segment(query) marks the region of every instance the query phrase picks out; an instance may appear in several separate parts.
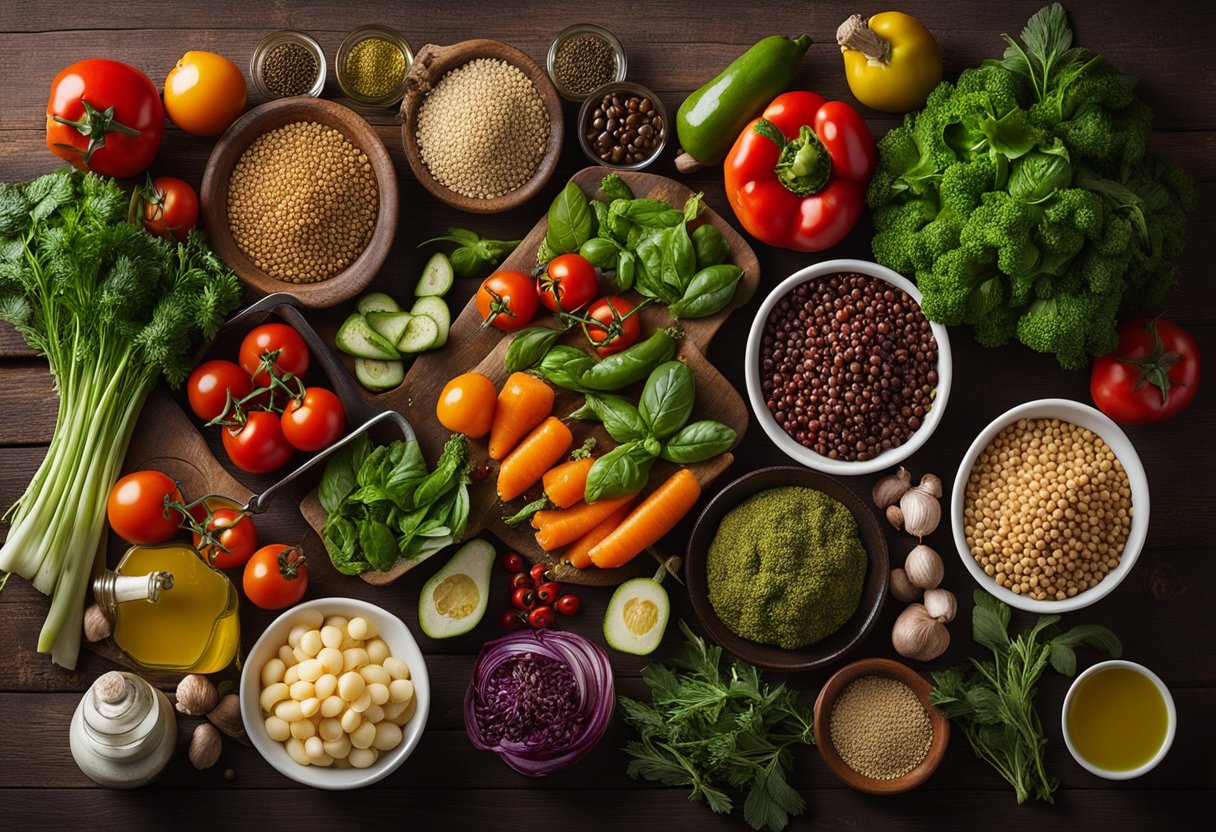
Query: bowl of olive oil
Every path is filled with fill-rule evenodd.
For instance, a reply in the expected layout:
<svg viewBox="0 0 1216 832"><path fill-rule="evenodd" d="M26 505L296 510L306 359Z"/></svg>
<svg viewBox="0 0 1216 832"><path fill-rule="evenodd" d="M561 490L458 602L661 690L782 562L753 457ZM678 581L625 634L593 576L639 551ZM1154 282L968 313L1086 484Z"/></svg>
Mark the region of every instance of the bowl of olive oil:
<svg viewBox="0 0 1216 832"><path fill-rule="evenodd" d="M1156 674L1139 664L1122 660L1113 660L1095 664L1079 675L1068 690L1062 710L1062 728L1067 747L1078 763L1093 774L1107 779L1122 780L1138 777L1153 769L1167 754L1175 736L1177 717L1174 701L1167 687Z"/></svg>

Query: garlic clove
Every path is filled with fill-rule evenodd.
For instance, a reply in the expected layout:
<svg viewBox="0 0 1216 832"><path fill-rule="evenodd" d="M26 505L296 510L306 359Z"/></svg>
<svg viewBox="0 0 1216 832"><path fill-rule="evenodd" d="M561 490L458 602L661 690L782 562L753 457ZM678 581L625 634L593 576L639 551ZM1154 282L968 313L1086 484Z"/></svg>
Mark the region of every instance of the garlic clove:
<svg viewBox="0 0 1216 832"><path fill-rule="evenodd" d="M179 683L176 692L176 710L185 715L200 716L206 715L219 704L219 695L214 685L204 676L197 674L186 675Z"/></svg>
<svg viewBox="0 0 1216 832"><path fill-rule="evenodd" d="M923 491L918 487L909 490L901 497L899 508L902 514L904 531L918 538L923 538L933 532L939 524L941 513L939 500L929 492Z"/></svg>
<svg viewBox="0 0 1216 832"><path fill-rule="evenodd" d="M940 588L925 590L923 603L929 615L942 624L952 622L956 614L956 599L953 593L948 590Z"/></svg>
<svg viewBox="0 0 1216 832"><path fill-rule="evenodd" d="M907 469L901 466L896 474L884 477L875 484L872 490L872 499L878 508L884 510L898 502L901 496L911 487L910 474Z"/></svg>
<svg viewBox="0 0 1216 832"><path fill-rule="evenodd" d="M222 739L219 731L215 726L207 722L203 722L196 727L192 735L188 752L188 757L193 766L200 771L215 765L219 758L222 750Z"/></svg>
<svg viewBox="0 0 1216 832"><path fill-rule="evenodd" d="M906 603L916 601L920 598L921 592L916 586L912 584L903 568L896 568L891 571L890 582L890 589L892 596L898 600Z"/></svg>
<svg viewBox="0 0 1216 832"><path fill-rule="evenodd" d="M891 505L886 508L885 515L889 523L897 530L903 530L904 521L904 517L899 505Z"/></svg>
<svg viewBox="0 0 1216 832"><path fill-rule="evenodd" d="M939 554L929 546L921 544L911 550L905 559L904 570L912 585L922 590L928 590L936 588L944 577L944 564Z"/></svg>
<svg viewBox="0 0 1216 832"><path fill-rule="evenodd" d="M932 617L922 604L912 604L907 607L896 620L892 633L892 646L901 656L920 661L929 661L942 655L949 646L950 638L948 629L941 623Z"/></svg>
<svg viewBox="0 0 1216 832"><path fill-rule="evenodd" d="M940 498L943 492L940 478L933 474L924 474L916 488L925 493L936 498Z"/></svg>

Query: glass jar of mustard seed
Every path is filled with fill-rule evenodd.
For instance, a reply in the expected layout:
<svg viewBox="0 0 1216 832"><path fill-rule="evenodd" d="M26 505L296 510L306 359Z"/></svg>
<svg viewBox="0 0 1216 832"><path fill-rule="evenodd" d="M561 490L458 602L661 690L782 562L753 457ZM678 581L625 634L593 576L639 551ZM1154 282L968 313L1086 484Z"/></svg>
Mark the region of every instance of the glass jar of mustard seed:
<svg viewBox="0 0 1216 832"><path fill-rule="evenodd" d="M335 59L335 69L339 85L346 96L358 103L373 106L391 106L401 101L405 92L405 80L413 61L413 54L409 43L394 29L377 25L367 25L352 31L341 43Z"/></svg>
<svg viewBox="0 0 1216 832"><path fill-rule="evenodd" d="M627 72L627 55L620 41L610 32L599 26L584 23L571 26L560 32L549 48L546 65L548 74L561 96L570 101L583 102L591 92L606 84L623 81Z"/></svg>
<svg viewBox="0 0 1216 832"><path fill-rule="evenodd" d="M307 34L292 30L280 30L272 33L264 38L255 49L250 62L250 76L257 91L268 100L296 96L320 97L324 87L327 67L324 53L318 42Z"/></svg>

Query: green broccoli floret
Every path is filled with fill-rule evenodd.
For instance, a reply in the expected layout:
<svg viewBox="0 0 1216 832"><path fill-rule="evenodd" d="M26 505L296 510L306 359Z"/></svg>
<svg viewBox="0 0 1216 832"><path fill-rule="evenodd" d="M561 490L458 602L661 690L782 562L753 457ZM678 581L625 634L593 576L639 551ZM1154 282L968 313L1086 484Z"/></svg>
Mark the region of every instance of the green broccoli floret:
<svg viewBox="0 0 1216 832"><path fill-rule="evenodd" d="M997 267L995 256L989 252L975 251L963 248L954 248L935 260L931 268L917 273L918 288L922 291L922 310L931 320L950 325L969 323L986 314L992 309L1007 304L1005 280Z"/></svg>
<svg viewBox="0 0 1216 832"><path fill-rule="evenodd" d="M998 268L1009 277L1027 277L1035 275L1040 252L1032 240L1033 227L1028 206L1004 192L984 193L982 204L972 212L963 228L960 240L961 247L977 252L990 251L995 255Z"/></svg>
<svg viewBox="0 0 1216 832"><path fill-rule="evenodd" d="M1118 295L1081 292L1074 294L1060 294L1052 298L1033 302L1017 322L1017 337L1024 344L1040 352L1054 354L1063 368L1076 370L1083 369L1088 363L1091 356L1105 354L1117 345L1117 335L1115 329Z"/></svg>
<svg viewBox="0 0 1216 832"><path fill-rule="evenodd" d="M1126 175L1143 159L1150 126L1151 113L1143 103L1136 102L1122 111L1112 111L1096 106L1087 106L1079 109L1073 118L1059 123L1054 130L1076 158L1083 160L1105 175L1112 176Z"/></svg>
<svg viewBox="0 0 1216 832"><path fill-rule="evenodd" d="M904 198L918 198L927 194L936 194L937 182L940 178L940 171L934 159L919 148L910 125L913 116L909 116L904 126L894 128L878 143L879 153L879 162L867 190L867 200L870 206L876 209Z"/></svg>
<svg viewBox="0 0 1216 832"><path fill-rule="evenodd" d="M990 348L1001 346L1013 338L1016 334L1019 310L1004 304L998 304L986 313L971 322L975 339L982 346Z"/></svg>
<svg viewBox="0 0 1216 832"><path fill-rule="evenodd" d="M1033 100L1031 88L1026 79L997 62L986 62L979 67L964 69L956 83L957 91L966 93L975 92L983 92L988 94L992 104L997 111L1003 113L1023 106Z"/></svg>
<svg viewBox="0 0 1216 832"><path fill-rule="evenodd" d="M1101 199L1091 192L1080 188L1060 189L1043 207L1041 219L1035 230L1035 240L1045 252L1072 256L1078 253L1086 242L1099 239L1106 215Z"/></svg>
<svg viewBox="0 0 1216 832"><path fill-rule="evenodd" d="M983 194L994 189L998 172L997 167L991 156L985 155L967 162L956 164L947 169L942 176L939 191L942 207L961 217L966 217L980 204Z"/></svg>

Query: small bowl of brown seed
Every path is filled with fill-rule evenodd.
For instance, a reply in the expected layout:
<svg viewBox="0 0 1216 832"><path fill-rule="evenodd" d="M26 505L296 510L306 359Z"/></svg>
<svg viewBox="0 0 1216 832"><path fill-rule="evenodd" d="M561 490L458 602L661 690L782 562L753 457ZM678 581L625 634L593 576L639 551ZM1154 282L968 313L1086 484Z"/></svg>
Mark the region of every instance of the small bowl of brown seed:
<svg viewBox="0 0 1216 832"><path fill-rule="evenodd" d="M954 481L950 510L955 544L965 567L985 590L1012 607L1040 614L1065 613L1091 605L1113 591L1131 571L1145 542L1149 523L1149 489L1146 475L1132 442L1114 422L1092 407L1068 399L1042 399L1016 406L993 421L976 437L961 462Z"/></svg>
<svg viewBox="0 0 1216 832"><path fill-rule="evenodd" d="M624 170L639 170L648 166L660 156L666 146L669 133L667 111L659 97L643 86L630 82L612 82L594 91L581 106L578 120L580 145L585 155L594 163Z"/></svg>
<svg viewBox="0 0 1216 832"><path fill-rule="evenodd" d="M949 741L950 721L928 701L932 686L911 667L891 660L874 658L854 662L838 670L821 689L814 708L814 730L816 746L831 772L849 787L869 794L897 794L923 784L939 766Z"/></svg>

